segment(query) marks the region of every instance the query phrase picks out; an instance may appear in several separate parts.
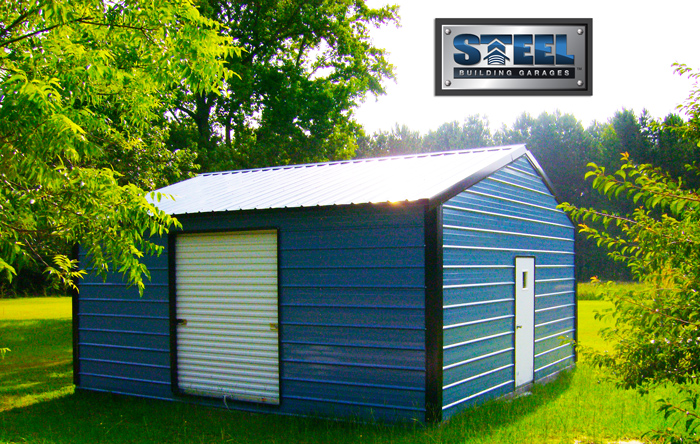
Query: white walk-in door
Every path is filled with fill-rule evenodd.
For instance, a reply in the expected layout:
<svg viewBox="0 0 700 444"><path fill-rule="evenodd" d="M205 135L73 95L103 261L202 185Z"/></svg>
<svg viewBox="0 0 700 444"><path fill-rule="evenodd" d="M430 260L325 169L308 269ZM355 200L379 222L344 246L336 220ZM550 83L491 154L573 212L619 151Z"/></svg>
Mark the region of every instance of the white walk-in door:
<svg viewBox="0 0 700 444"><path fill-rule="evenodd" d="M240 232L181 234L176 239L177 380L179 389L186 393L265 403L279 404L278 296L277 231L244 231Z"/></svg>
<svg viewBox="0 0 700 444"><path fill-rule="evenodd" d="M515 261L515 381L516 387L532 382L534 378L534 302L535 262L533 257L517 257Z"/></svg>

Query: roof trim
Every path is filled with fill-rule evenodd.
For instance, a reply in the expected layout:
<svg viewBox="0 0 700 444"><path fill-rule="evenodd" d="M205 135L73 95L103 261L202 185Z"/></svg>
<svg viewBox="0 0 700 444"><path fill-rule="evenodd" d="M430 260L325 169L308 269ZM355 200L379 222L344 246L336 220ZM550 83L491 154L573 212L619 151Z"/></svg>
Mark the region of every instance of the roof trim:
<svg viewBox="0 0 700 444"><path fill-rule="evenodd" d="M548 188L551 194L554 196L555 200L559 201L557 193L553 184L534 156L531 152L527 151L526 155L531 164L536 171L542 178L545 184Z"/></svg>
<svg viewBox="0 0 700 444"><path fill-rule="evenodd" d="M535 160L528 151L525 145L513 145L518 147L509 156L501 158L496 162L490 164L473 174L456 183L442 192L429 199L429 208L433 208L446 202L460 193L476 184L524 155L528 155L528 159ZM549 183L539 165L535 162L537 172L543 174L543 178L549 188Z"/></svg>

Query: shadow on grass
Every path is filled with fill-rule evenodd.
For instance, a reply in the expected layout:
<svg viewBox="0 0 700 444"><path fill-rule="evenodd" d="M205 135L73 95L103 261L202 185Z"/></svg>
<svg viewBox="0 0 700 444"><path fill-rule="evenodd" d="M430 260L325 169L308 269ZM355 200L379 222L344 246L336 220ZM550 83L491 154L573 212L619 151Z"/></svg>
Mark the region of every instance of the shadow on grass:
<svg viewBox="0 0 700 444"><path fill-rule="evenodd" d="M72 383L72 357L70 320L23 320L0 322L0 343L11 350L0 362L0 411L19 406L28 405L43 399L54 397L57 393L64 394L69 391Z"/></svg>
<svg viewBox="0 0 700 444"><path fill-rule="evenodd" d="M424 426L417 424L370 424L354 421L341 421L247 413L181 403L152 400L94 392L80 391L54 399L0 413L0 441L18 442L71 443L146 443L150 442L195 443L213 442L232 443L367 443L463 443L473 438L478 441L490 442L488 438L494 430L517 421L524 416L534 414L539 408L552 402L568 388L571 382L571 373L563 373L559 379L543 386L536 386L532 395L509 400L493 401L465 412L440 425Z"/></svg>

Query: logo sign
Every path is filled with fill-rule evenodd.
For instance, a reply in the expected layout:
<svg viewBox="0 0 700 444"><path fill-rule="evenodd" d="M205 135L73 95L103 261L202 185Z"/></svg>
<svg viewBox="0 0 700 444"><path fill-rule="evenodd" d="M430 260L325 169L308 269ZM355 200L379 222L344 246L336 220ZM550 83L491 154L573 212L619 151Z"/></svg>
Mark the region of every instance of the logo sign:
<svg viewBox="0 0 700 444"><path fill-rule="evenodd" d="M592 19L436 19L435 88L436 95L592 95Z"/></svg>

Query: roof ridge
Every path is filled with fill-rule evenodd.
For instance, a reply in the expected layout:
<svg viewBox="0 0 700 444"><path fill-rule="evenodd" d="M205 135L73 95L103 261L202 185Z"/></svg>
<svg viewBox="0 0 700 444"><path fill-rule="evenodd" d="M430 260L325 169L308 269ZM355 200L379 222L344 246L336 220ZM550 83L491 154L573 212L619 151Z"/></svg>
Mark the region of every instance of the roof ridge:
<svg viewBox="0 0 700 444"><path fill-rule="evenodd" d="M404 160L414 158L436 157L448 155L463 154L488 151L503 151L525 146L525 144L514 144L510 145L486 147L478 147L455 150L450 150L434 152L416 153L411 154L369 158L349 159L314 163L283 165L234 170L201 173L197 176L210 176L234 174L291 169L296 169L335 165L365 163L372 162L398 160Z"/></svg>

